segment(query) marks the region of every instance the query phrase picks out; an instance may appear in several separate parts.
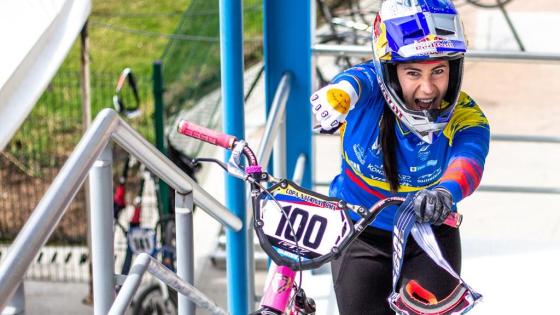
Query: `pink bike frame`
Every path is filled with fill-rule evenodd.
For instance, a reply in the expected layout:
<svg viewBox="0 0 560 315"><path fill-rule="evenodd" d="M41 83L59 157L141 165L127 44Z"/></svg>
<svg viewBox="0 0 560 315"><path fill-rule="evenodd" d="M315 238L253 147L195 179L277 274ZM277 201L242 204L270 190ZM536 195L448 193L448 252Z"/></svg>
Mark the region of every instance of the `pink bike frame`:
<svg viewBox="0 0 560 315"><path fill-rule="evenodd" d="M285 266L277 266L273 276L266 289L261 302L261 307L268 307L276 310L280 312L284 312L288 305L290 299L296 272Z"/></svg>

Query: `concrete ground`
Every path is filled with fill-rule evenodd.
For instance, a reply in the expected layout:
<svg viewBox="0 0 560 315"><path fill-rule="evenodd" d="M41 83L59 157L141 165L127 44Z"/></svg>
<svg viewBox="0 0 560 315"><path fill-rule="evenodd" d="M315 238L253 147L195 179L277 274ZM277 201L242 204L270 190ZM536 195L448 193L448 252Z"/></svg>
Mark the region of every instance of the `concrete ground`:
<svg viewBox="0 0 560 315"><path fill-rule="evenodd" d="M548 313L548 307L556 298L554 284L560 282L560 273L555 264L560 257L560 222L559 195L485 192L479 191L461 203L460 209L465 215L462 231L464 253L463 274L466 281L484 295L484 302L469 314L525 314ZM556 136L560 131L560 125L556 121L560 115L560 95L557 91L560 84L560 63L485 61L467 61L463 88L478 102L489 118L493 134L511 134ZM493 142L488 159L482 185L502 185L548 187L560 187L557 175L560 147L555 144L513 143ZM559 44L554 42L559 25L560 4L547 0L513 1L507 8L528 50L560 52ZM225 271L214 268L206 258L215 248L219 225L201 211L195 214L196 286L223 307L227 305ZM28 314L91 314L93 309L80 303L88 288L82 284L37 283L27 282L26 287ZM481 10L465 5L460 7L472 47L482 49L516 49L516 45L498 10ZM338 150L337 137L315 137L315 173L318 181L328 181L336 172L339 161L337 155L332 153ZM262 130L262 99L247 107L248 125L247 134L251 145L257 147L258 137ZM330 314L335 312L328 303L329 286L328 277L316 277L315 282L307 281L308 291L326 303L316 314ZM223 200L223 190L219 183L224 178L219 169L207 166L201 184L219 199ZM263 272L257 272L257 292L261 292L264 281ZM257 90L262 98L262 84ZM204 310L197 314L207 314Z"/></svg>

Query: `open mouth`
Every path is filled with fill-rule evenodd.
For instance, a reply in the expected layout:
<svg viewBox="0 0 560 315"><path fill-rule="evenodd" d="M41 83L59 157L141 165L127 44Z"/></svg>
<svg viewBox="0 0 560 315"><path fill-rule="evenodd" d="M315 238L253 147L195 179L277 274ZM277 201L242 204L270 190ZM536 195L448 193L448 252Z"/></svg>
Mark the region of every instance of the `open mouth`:
<svg viewBox="0 0 560 315"><path fill-rule="evenodd" d="M428 99L415 99L415 102L416 110L428 110L434 108L434 104L436 100L435 98L430 98Z"/></svg>

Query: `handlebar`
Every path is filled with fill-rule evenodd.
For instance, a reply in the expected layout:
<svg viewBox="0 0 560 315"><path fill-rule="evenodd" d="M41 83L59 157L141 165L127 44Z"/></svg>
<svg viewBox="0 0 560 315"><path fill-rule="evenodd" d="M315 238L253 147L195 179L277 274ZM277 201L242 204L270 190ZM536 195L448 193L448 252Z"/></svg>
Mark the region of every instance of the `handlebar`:
<svg viewBox="0 0 560 315"><path fill-rule="evenodd" d="M209 129L190 122L185 120L180 120L177 131L181 134L224 148L228 150L233 150L236 144L239 142L235 136L229 135L219 131ZM241 153L245 155L249 162L249 166L258 166L257 159L253 151L248 146L244 146Z"/></svg>
<svg viewBox="0 0 560 315"><path fill-rule="evenodd" d="M178 132L184 135L201 140L208 143L219 146L226 149L231 150L233 147L236 140L236 137L217 131L206 128L184 120L180 120L178 127Z"/></svg>
<svg viewBox="0 0 560 315"><path fill-rule="evenodd" d="M182 134L215 145L219 146L228 150L232 150L238 141L236 137L222 132L209 129L182 119L179 123L177 131ZM369 213L376 213L376 209L383 208L389 205L387 203L394 205L398 205L404 201L405 199L401 197L392 197L379 202L370 209ZM462 221L462 216L460 213L453 212L448 215L443 224L456 228L459 227ZM243 148L243 152L250 161L251 166L257 165L256 158L251 150L247 146Z"/></svg>
<svg viewBox="0 0 560 315"><path fill-rule="evenodd" d="M398 206L404 202L405 198L401 197L389 197L380 201L372 206L369 211L371 213L377 212L378 209L386 207L389 204ZM458 228L462 221L462 214L455 212L451 212L446 218L443 223L444 224L454 228Z"/></svg>

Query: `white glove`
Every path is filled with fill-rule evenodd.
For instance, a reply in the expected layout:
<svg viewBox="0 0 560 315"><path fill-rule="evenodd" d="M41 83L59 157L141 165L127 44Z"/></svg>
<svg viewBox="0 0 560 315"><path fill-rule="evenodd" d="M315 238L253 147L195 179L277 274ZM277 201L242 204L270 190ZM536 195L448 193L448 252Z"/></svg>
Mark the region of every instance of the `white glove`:
<svg viewBox="0 0 560 315"><path fill-rule="evenodd" d="M313 112L322 129L326 131L335 130L344 122L349 111L353 109L358 99L358 95L352 85L348 82L343 80L335 84L330 84L320 89L313 94L310 99Z"/></svg>

